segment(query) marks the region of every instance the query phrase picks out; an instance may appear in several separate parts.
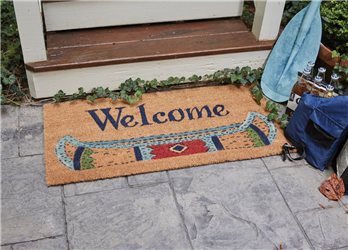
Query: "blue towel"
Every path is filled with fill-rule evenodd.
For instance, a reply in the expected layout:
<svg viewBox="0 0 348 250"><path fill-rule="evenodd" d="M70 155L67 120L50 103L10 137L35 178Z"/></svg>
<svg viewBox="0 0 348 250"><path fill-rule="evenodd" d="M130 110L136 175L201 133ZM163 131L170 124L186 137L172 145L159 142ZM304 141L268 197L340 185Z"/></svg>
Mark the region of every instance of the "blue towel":
<svg viewBox="0 0 348 250"><path fill-rule="evenodd" d="M297 72L302 72L308 61L315 61L319 50L322 31L322 27L320 15L320 6L321 0L313 0L310 4L294 16L285 28L273 48L267 61L261 81L261 87L265 96L274 101L279 102L283 102L288 100L293 86L297 80Z"/></svg>

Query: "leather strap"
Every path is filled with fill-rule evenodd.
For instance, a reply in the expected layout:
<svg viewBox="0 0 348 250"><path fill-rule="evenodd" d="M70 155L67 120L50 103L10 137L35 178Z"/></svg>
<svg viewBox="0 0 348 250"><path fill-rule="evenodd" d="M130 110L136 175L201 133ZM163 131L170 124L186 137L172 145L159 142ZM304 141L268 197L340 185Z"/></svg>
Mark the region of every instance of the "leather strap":
<svg viewBox="0 0 348 250"><path fill-rule="evenodd" d="M287 158L288 159L291 161L295 161L304 159L306 155L305 152L304 147L303 147L300 149L299 149L294 146L287 143L285 143L282 147L282 158L284 162ZM300 152L302 153L296 157L290 154L292 153L291 151L297 149L296 155L297 154Z"/></svg>

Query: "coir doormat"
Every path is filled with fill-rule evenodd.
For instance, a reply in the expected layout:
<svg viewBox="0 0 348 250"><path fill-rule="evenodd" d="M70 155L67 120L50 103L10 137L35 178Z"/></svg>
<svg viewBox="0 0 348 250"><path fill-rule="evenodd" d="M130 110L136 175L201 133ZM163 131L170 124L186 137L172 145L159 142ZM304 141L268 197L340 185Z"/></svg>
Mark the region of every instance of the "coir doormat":
<svg viewBox="0 0 348 250"><path fill-rule="evenodd" d="M188 167L221 162L254 158L279 154L285 139L283 135L272 122L268 121L263 107L259 106L253 101L248 88L239 88L230 85L178 90L145 94L140 102L134 105L129 105L119 101L113 102L108 99L101 99L92 104L85 101L76 101L57 104L45 104L44 111L45 153L47 181L48 185L53 185L92 180L150 172Z"/></svg>

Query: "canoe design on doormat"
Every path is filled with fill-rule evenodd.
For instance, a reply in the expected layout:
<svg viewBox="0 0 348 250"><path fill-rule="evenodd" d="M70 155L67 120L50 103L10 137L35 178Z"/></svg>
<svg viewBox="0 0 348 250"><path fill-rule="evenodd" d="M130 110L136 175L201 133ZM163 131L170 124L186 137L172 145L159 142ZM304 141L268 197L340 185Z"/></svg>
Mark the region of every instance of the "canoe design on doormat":
<svg viewBox="0 0 348 250"><path fill-rule="evenodd" d="M84 170L102 167L121 165L139 161L146 161L174 157L184 156L201 153L210 153L225 150L260 147L272 144L276 136L276 126L271 122L262 114L255 112L249 112L244 122L231 124L230 125L177 133L172 133L149 136L119 140L101 141L83 142L71 136L67 135L61 138L56 145L55 151L58 160L71 170Z"/></svg>

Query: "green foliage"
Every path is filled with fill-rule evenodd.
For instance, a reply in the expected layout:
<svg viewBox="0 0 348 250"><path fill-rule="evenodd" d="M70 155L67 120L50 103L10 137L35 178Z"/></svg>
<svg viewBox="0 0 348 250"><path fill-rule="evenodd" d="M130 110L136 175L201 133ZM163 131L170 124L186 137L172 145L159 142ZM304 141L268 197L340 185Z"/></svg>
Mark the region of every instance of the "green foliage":
<svg viewBox="0 0 348 250"><path fill-rule="evenodd" d="M21 49L17 26L14 11L13 5L12 1L0 1L1 7L1 104L8 103L12 103L16 104L28 95L28 90L26 80L25 71Z"/></svg>
<svg viewBox="0 0 348 250"><path fill-rule="evenodd" d="M219 70L212 74L207 74L203 76L193 75L189 78L181 77L169 77L168 79L159 81L156 79L146 81L139 78L134 80L130 78L121 84L119 89L112 91L107 88L100 87L92 89L91 93L86 93L83 88L79 88L77 92L69 96L65 94L61 89L58 93L54 95L55 102L60 102L69 100L84 99L92 102L99 98L110 98L115 101L119 98L124 101L131 104L138 102L144 93L162 88L178 85L185 83L194 83L203 82L208 83L212 82L222 84L232 84L239 85L254 84L259 85L262 74L262 68L256 69L252 69L249 67L235 67L237 68ZM262 96L262 91L260 96L257 97L261 100Z"/></svg>
<svg viewBox="0 0 348 250"><path fill-rule="evenodd" d="M254 14L255 10L254 1L252 0L245 0L244 2L242 15L241 18L242 20L246 25L250 30L252 27L253 22L254 18Z"/></svg>
<svg viewBox="0 0 348 250"><path fill-rule="evenodd" d="M118 99L118 93L117 93L113 91L109 90L109 88L105 88L101 87L93 88L90 93L86 93L82 87L80 87L77 92L76 92L69 96L64 92L60 90L55 94L53 98L55 102L70 101L72 100L85 99L88 101L93 102L97 99L100 98L110 98L114 101Z"/></svg>
<svg viewBox="0 0 348 250"><path fill-rule="evenodd" d="M348 86L348 63L341 63L348 61L348 1L331 0L322 2L321 7L321 13L323 21L323 37L322 42L329 48L333 49L332 56L333 58L337 58L338 61L335 66L334 69L341 77L340 81L342 85L340 87L339 92L343 93L345 86Z"/></svg>
<svg viewBox="0 0 348 250"><path fill-rule="evenodd" d="M260 84L256 84L255 86L251 88L251 92L254 100L255 100L258 105L261 105L261 100L263 99L263 95L262 90Z"/></svg>
<svg viewBox="0 0 348 250"><path fill-rule="evenodd" d="M332 58L335 58L339 61L335 64L334 69L340 76L341 76L339 82L340 80L340 84L338 87L338 91L341 96L344 92L344 90L348 85L348 62L347 64L348 58L348 54L341 54L335 50L333 51L332 52Z"/></svg>
<svg viewBox="0 0 348 250"><path fill-rule="evenodd" d="M268 120L277 122L280 126L281 128L285 129L288 123L288 115L283 113L282 115L281 113L282 108L280 104L275 103L269 100L266 103L266 108L265 106L266 111L270 112L271 113L267 115Z"/></svg>
<svg viewBox="0 0 348 250"><path fill-rule="evenodd" d="M330 0L332 1L323 1L321 5L321 14L323 21L323 41L327 46L343 55L343 54L348 55L348 1Z"/></svg>

